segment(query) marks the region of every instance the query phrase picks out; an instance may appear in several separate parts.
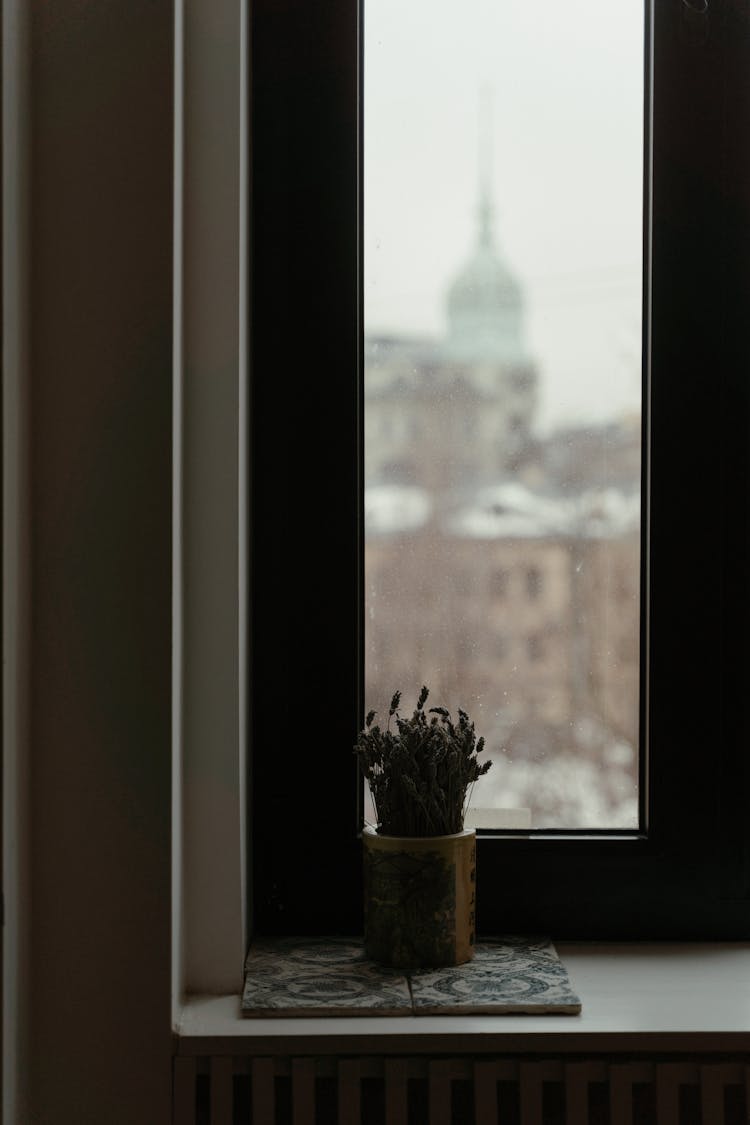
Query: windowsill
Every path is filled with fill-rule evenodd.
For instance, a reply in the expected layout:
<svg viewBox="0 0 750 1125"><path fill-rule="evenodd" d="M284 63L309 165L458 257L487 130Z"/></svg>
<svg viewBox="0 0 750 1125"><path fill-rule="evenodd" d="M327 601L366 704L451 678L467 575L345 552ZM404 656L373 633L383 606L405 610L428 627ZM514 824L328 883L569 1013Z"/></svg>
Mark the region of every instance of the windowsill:
<svg viewBox="0 0 750 1125"><path fill-rule="evenodd" d="M176 1029L178 1053L192 1055L218 1051L222 1039L234 1053L352 1052L511 1051L633 1050L725 1052L750 1050L750 943L612 944L555 943L583 1005L579 1016L463 1016L376 1018L247 1019L240 1015L239 996L191 997L182 1006Z"/></svg>

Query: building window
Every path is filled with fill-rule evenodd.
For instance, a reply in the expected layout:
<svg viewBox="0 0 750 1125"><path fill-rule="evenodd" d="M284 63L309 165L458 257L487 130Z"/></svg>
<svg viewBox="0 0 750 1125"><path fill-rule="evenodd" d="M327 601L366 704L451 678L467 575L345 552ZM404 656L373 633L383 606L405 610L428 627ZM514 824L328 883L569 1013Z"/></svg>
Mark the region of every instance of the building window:
<svg viewBox="0 0 750 1125"><path fill-rule="evenodd" d="M615 724L609 696L598 689L607 657L600 635L610 628L614 598L610 583L598 579L601 552L621 555L639 582L640 442L630 472L614 478L594 456L626 417L640 419L643 31L639 9L596 0L578 9L592 46L570 70L564 48L576 51L571 25L540 39L540 21L555 18L554 4L530 6L506 0L488 8L470 0L460 9L430 0L411 0L411 17L455 49L451 88L445 87L443 56L427 52L415 85L413 48L388 0L367 0L364 51L365 496L378 489L377 467L388 447L369 423L370 413L418 411L431 419L418 446L404 432L401 452L413 455L414 482L430 498L418 536L402 525L399 490L391 492L391 520L365 521L365 586L374 592L365 605L366 710L383 711L408 652L413 679L428 681L435 703L480 710L492 773L472 790L472 802L494 801L500 789L531 810L533 827L560 825L582 778L566 767L570 758L588 763L589 796L568 828L603 828L621 824L622 801L614 798L606 752L626 739L633 752L631 768L616 780L631 796L630 824L638 820L638 690L629 692ZM493 655L493 635L499 622L517 638L523 664L544 664L545 688L516 682L512 710ZM580 417L570 458L585 470L572 482L554 456L567 435L572 410ZM591 148L590 107L579 92L594 86L607 130L596 153ZM569 154L554 193L534 202L533 184L545 182L553 151ZM510 725L516 738L534 745L534 772L501 753ZM551 611L562 642L546 660L539 630L542 605ZM508 564L516 597L509 597L505 573L488 597L488 556ZM600 274L614 271L618 283L605 302L609 344L602 335ZM560 293L538 279L539 274L567 277L564 319L551 311ZM437 591L435 613L425 618L416 595L423 574ZM428 665L417 659L417 637L434 653L437 622L447 650ZM595 754L579 732L578 718L597 722L601 733ZM622 335L631 341L630 387L622 387ZM411 371L409 404L393 390L399 370ZM638 643L620 674L638 683ZM476 76L483 69L494 77L478 92ZM558 786L540 784L545 772L564 778ZM379 583L369 583L370 559L377 559ZM431 262L436 246L442 250L442 275ZM456 658L471 638L475 658ZM444 123L440 129L419 127L429 116ZM576 540L574 566L565 557L571 540ZM371 649L393 657L371 663ZM606 77L601 73L601 53L611 60ZM630 625L638 638L638 600ZM541 707L544 692L561 705ZM532 154L525 149L527 135L537 138ZM440 212L422 206L433 195ZM503 34L513 26L512 53Z"/></svg>
<svg viewBox="0 0 750 1125"><path fill-rule="evenodd" d="M540 597L542 590L542 575L540 569L535 566L531 566L526 570L525 579L525 587L527 596L529 600L534 601Z"/></svg>
<svg viewBox="0 0 750 1125"><path fill-rule="evenodd" d="M747 929L746 708L749 550L745 512L750 468L746 438L750 344L744 305L750 286L748 39L740 8L728 0L711 0L709 24L683 19L686 6L668 0L646 7L647 87L645 358L649 464L642 584L648 607L641 634L643 661L641 828L634 830L481 834L478 847L481 878L503 892L480 895L479 932L514 919L514 927L581 937L746 937ZM354 375L362 354L358 267L359 163L357 139L357 6L343 0L293 0L280 21L273 0L258 0L253 9L253 392L253 774L251 788L256 928L267 931L357 932L361 924L356 891L342 897L340 886L356 887L360 868L356 802L358 785L349 750L362 718L363 682L356 660L363 638L360 389ZM282 838L289 825L316 840L314 867L292 857ZM304 733L311 723L327 732L328 749L313 756ZM583 580L591 559L574 536L569 551ZM580 677L570 690L584 693L589 685ZM684 645L687 606L692 644ZM534 513L515 511L518 526ZM595 723L581 735L596 741ZM277 736L284 717L283 751ZM462 293L456 293L460 329Z"/></svg>
<svg viewBox="0 0 750 1125"><path fill-rule="evenodd" d="M492 572L491 579L491 596L499 599L503 599L507 596L509 583L509 574L507 568L497 568Z"/></svg>

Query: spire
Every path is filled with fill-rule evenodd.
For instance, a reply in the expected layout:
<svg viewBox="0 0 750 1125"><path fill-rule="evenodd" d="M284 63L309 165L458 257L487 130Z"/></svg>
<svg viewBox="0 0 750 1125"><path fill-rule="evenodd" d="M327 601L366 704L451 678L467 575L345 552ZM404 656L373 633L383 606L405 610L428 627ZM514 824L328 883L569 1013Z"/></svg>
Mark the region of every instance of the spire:
<svg viewBox="0 0 750 1125"><path fill-rule="evenodd" d="M522 318L523 297L519 286L507 265L497 252L493 235L492 175L493 153L492 91L487 83L480 87L477 140L478 154L478 238L468 260L450 285L447 297L448 331L447 354L452 358L469 363L488 360L507 362L519 362L525 359Z"/></svg>
<svg viewBox="0 0 750 1125"><path fill-rule="evenodd" d="M479 200L478 212L479 224L479 246L490 247L493 241L492 174L493 154L492 133L493 135L492 90L488 83L483 83L480 88L478 127Z"/></svg>

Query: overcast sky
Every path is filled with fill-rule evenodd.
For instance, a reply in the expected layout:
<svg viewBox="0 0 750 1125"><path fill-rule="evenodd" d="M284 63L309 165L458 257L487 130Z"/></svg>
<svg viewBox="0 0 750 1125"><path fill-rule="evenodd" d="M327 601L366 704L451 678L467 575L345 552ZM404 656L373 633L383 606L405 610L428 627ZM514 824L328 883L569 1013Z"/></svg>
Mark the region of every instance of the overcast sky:
<svg viewBox="0 0 750 1125"><path fill-rule="evenodd" d="M539 430L561 423L609 418L640 407L643 4L628 0L365 0L365 293L367 330L442 334L446 287L468 256L476 237L480 132L491 132L491 169L497 248L519 280L526 296L526 339L540 372ZM479 130L481 89L489 90L492 128Z"/></svg>

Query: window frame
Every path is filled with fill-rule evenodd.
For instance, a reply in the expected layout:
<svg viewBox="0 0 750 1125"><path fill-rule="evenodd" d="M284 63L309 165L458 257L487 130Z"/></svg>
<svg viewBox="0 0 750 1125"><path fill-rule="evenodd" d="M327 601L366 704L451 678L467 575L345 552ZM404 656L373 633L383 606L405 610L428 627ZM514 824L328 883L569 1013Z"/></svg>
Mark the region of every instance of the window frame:
<svg viewBox="0 0 750 1125"><path fill-rule="evenodd" d="M713 0L703 15L681 0L647 0L644 211L644 449L642 594L649 608L642 621L642 831L479 833L478 931L549 931L559 938L733 940L749 936L748 857L745 684L747 680L748 455L746 446L750 345L743 330L743 294L750 291L750 160L742 145L750 124L750 38L747 15L731 0ZM361 926L358 824L359 788L352 746L363 708L363 528L359 507L362 484L362 289L359 227L362 211L361 7L354 0L256 0L252 17L251 325L252 653L251 853L255 932L358 932ZM303 567L311 597L298 588ZM702 598L695 598L695 574L701 574ZM316 854L302 862L311 840Z"/></svg>

